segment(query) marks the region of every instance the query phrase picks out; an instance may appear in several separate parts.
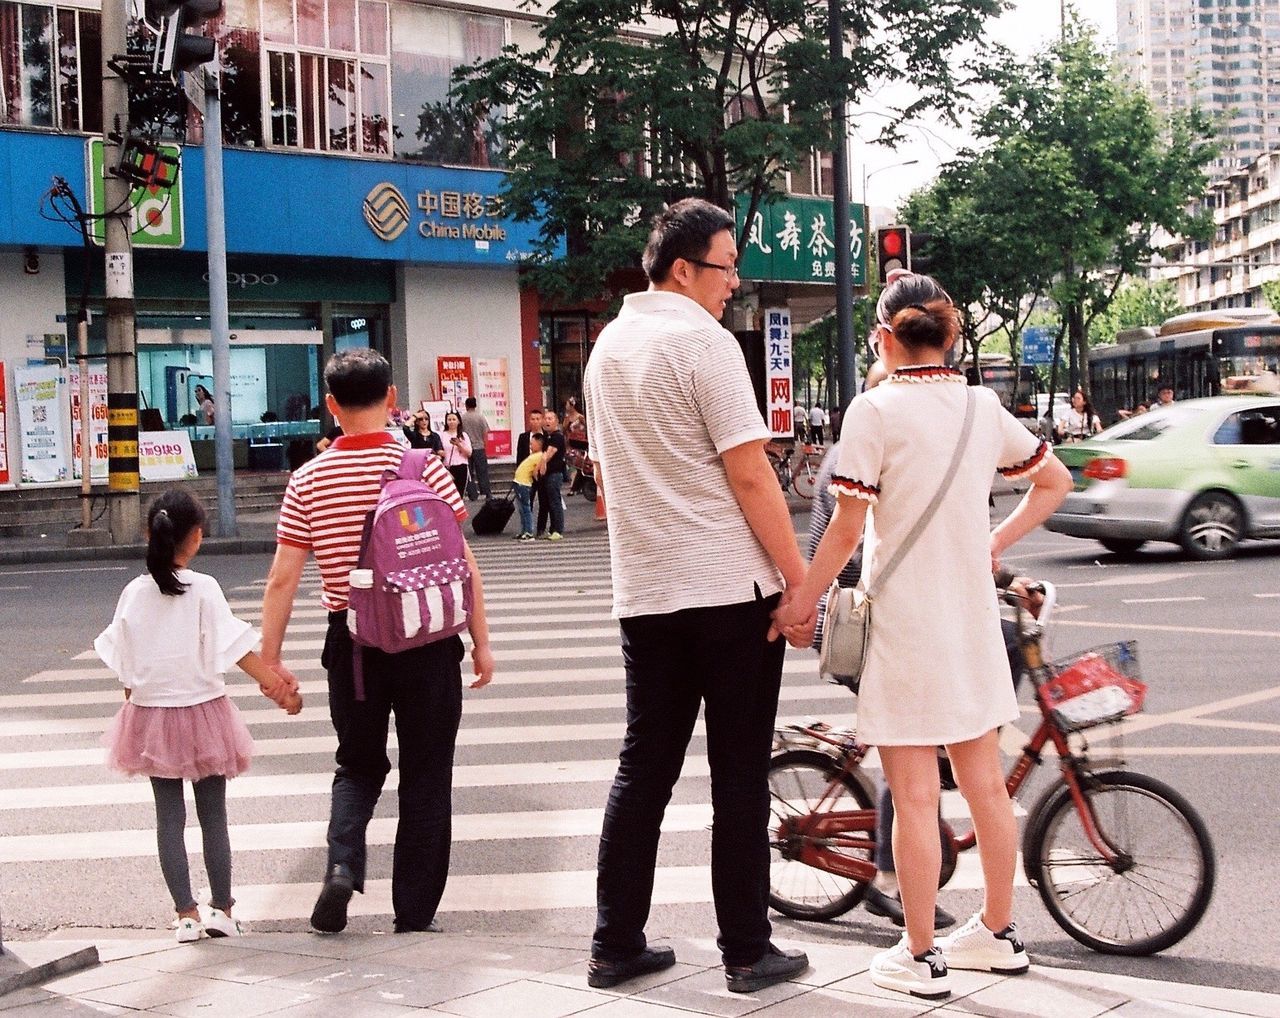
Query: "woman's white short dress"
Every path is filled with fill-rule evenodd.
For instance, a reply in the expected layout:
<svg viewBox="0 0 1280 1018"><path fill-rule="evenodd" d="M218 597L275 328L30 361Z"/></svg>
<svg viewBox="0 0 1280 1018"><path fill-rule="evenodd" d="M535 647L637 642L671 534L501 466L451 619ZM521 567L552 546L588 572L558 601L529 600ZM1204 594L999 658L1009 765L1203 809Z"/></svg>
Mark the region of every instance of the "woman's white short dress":
<svg viewBox="0 0 1280 1018"><path fill-rule="evenodd" d="M989 493L996 471L1013 480L1036 472L1050 454L1047 446L1001 406L994 390L978 387L972 432L956 476L935 515L874 600L868 658L863 672L858 709L859 736L871 745L944 745L971 740L1016 719L1019 713L1002 636L990 557ZM961 430L966 404L966 378L954 369L927 365L899 369L884 383L854 399L846 414L831 492L872 502L863 561L863 583L872 583L928 506L944 477Z"/></svg>

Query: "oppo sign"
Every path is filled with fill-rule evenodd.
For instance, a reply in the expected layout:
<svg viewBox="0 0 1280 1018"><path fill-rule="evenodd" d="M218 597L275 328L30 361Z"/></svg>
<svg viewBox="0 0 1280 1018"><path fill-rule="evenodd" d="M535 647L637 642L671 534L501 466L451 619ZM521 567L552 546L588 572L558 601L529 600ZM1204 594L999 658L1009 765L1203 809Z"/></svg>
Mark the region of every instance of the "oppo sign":
<svg viewBox="0 0 1280 1018"><path fill-rule="evenodd" d="M276 286L280 281L278 276L273 273L260 273L227 271L227 283L229 288L239 288L243 290L259 286L268 287ZM204 282L209 283L209 275L207 271L201 276Z"/></svg>

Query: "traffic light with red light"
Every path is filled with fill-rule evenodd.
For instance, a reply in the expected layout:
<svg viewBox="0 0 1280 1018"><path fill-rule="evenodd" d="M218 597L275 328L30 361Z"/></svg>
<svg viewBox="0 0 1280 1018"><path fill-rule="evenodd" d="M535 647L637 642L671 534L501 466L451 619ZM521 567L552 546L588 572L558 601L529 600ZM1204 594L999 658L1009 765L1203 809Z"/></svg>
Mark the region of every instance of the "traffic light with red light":
<svg viewBox="0 0 1280 1018"><path fill-rule="evenodd" d="M879 282L883 285L887 283L888 275L896 269L911 270L911 236L909 227L901 225L880 228L877 232L877 261Z"/></svg>

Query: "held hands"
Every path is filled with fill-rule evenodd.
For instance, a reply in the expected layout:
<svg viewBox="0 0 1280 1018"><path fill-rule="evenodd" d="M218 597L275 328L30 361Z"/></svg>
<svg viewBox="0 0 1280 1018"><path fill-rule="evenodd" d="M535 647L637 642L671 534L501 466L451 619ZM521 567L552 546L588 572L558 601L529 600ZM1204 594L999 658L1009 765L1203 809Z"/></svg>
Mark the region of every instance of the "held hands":
<svg viewBox="0 0 1280 1018"><path fill-rule="evenodd" d="M492 680L495 666L494 658L491 650L487 645L481 646L473 646L471 654L473 666L473 672L477 677L475 681L470 684L469 688L476 689L484 687Z"/></svg>
<svg viewBox="0 0 1280 1018"><path fill-rule="evenodd" d="M301 712L303 702L298 686L298 679L281 662L269 666L270 670L279 680L273 684L264 684L260 686L262 693L292 716Z"/></svg>
<svg viewBox="0 0 1280 1018"><path fill-rule="evenodd" d="M774 612L768 636L770 642L776 640L779 635L783 636L791 646L801 649L811 646L817 619L816 605L805 607L795 595L795 589L793 585L784 592L778 607Z"/></svg>

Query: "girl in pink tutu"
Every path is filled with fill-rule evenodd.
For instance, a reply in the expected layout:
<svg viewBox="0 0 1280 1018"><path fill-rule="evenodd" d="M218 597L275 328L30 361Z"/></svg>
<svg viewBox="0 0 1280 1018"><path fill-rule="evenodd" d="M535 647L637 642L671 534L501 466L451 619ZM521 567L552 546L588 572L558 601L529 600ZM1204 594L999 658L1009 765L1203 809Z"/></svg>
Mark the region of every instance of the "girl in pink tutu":
<svg viewBox="0 0 1280 1018"><path fill-rule="evenodd" d="M268 668L254 650L260 637L250 625L234 617L217 581L188 567L202 543L205 511L185 489L171 489L154 501L148 514L147 574L131 581L121 594L112 623L95 639L94 649L125 686L125 702L104 735L108 767L126 774L150 777L156 804L158 850L162 872L177 912L177 941L190 942L202 936L239 936L243 928L231 915L231 858L225 803L226 782L248 768L254 743L242 719L225 692L224 673L236 664L258 682L264 694L292 715L303 705L293 675ZM186 817L182 780L192 781L211 893L209 913L203 921L192 894L184 837Z"/></svg>

